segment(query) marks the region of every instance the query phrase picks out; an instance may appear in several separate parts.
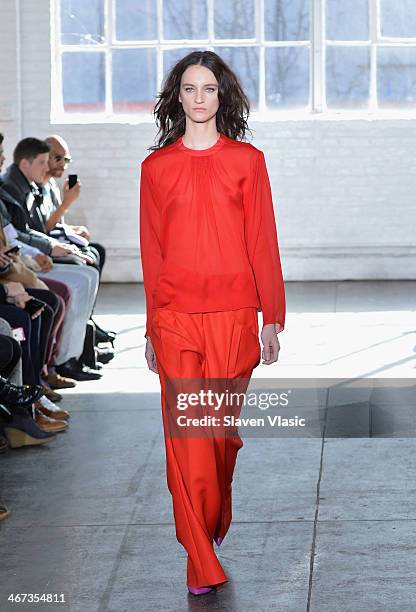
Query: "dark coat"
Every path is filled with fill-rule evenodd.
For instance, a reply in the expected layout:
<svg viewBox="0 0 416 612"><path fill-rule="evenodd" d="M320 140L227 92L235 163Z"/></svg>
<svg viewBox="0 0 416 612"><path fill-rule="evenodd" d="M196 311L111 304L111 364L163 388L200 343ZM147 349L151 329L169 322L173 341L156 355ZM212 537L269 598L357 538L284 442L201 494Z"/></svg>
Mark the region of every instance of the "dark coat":
<svg viewBox="0 0 416 612"><path fill-rule="evenodd" d="M8 218L18 232L18 239L23 242L37 248L45 254L50 255L52 248L51 241L42 229L43 225L38 220L36 213L32 218L27 209L26 204L27 198L31 191L31 186L16 164L12 164L0 178L0 199L7 210ZM36 211L36 205L32 208Z"/></svg>

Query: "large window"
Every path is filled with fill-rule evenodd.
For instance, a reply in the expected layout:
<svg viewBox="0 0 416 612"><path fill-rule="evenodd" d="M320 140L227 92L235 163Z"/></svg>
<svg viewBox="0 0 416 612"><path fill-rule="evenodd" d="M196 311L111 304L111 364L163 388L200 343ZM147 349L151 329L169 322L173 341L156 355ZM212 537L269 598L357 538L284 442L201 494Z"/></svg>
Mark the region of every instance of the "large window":
<svg viewBox="0 0 416 612"><path fill-rule="evenodd" d="M416 0L86 0L52 0L53 38L52 112L55 119L126 120L149 118L165 75L174 62L192 50L210 49L221 55L238 75L249 98L254 116L325 112L403 110L414 107L416 99Z"/></svg>

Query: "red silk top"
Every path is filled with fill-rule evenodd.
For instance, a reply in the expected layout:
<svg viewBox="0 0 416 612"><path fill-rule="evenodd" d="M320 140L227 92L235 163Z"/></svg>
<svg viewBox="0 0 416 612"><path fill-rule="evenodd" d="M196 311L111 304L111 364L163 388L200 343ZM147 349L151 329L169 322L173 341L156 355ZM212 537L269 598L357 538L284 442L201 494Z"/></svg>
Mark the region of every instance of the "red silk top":
<svg viewBox="0 0 416 612"><path fill-rule="evenodd" d="M151 309L164 307L181 312L208 312L230 310L251 306L262 310L263 325L273 323L277 332L282 331L285 324L285 292L280 260L271 189L263 152L249 143L234 140L221 133L216 143L207 149L199 150L185 147L180 136L176 141L149 154L141 163L140 196L140 245L146 301L147 319L145 336L149 336Z"/></svg>

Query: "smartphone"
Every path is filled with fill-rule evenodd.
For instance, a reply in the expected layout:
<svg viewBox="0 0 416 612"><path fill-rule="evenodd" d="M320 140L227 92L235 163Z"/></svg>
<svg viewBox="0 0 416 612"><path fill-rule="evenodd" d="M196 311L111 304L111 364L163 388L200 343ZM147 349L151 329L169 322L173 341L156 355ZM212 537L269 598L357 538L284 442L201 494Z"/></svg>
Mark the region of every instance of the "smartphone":
<svg viewBox="0 0 416 612"><path fill-rule="evenodd" d="M76 185L78 181L78 175L76 174L69 174L68 177L68 188L70 189Z"/></svg>
<svg viewBox="0 0 416 612"><path fill-rule="evenodd" d="M4 254L7 255L20 252L21 247L19 245L15 245L15 246L7 250Z"/></svg>
<svg viewBox="0 0 416 612"><path fill-rule="evenodd" d="M46 305L46 303L42 301L32 298L32 299L25 303L25 310L31 315L32 315Z"/></svg>

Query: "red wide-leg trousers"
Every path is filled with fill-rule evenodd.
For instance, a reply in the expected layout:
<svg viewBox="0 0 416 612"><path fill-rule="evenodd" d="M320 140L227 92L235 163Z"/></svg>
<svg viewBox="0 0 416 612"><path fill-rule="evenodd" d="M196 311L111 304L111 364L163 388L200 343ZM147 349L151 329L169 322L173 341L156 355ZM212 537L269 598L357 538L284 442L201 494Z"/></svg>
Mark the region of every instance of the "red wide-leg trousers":
<svg viewBox="0 0 416 612"><path fill-rule="evenodd" d="M153 308L149 335L155 352L161 386L161 401L165 440L167 484L172 497L176 536L188 553L187 570L187 584L194 587L221 584L228 579L214 551L213 538L226 536L232 517L231 487L237 454L243 443L237 432L231 437L207 436L203 437L187 436L175 437L169 434L169 403L167 399L167 379L196 379L200 378L227 379L247 379L245 391L254 368L261 362L257 310L254 306L236 310L202 313L185 313L163 308Z"/></svg>

